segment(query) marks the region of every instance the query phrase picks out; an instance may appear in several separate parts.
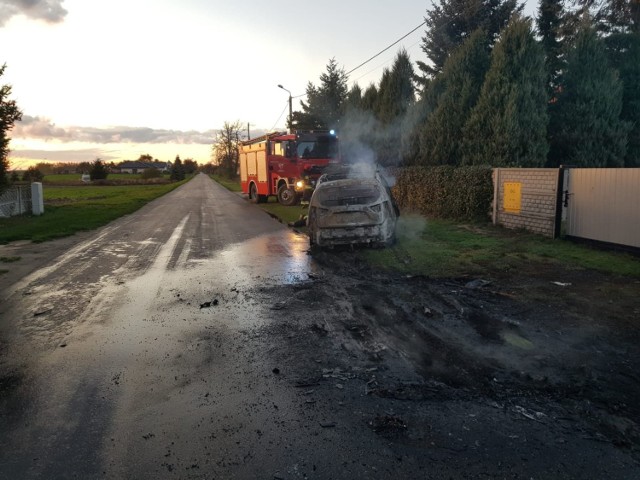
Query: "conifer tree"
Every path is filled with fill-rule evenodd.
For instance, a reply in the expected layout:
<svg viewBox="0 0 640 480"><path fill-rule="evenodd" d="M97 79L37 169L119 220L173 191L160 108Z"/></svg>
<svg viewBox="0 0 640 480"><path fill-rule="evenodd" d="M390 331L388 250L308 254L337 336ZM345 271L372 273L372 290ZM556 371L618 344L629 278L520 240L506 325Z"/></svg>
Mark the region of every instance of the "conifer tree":
<svg viewBox="0 0 640 480"><path fill-rule="evenodd" d="M640 34L630 33L614 33L605 39L611 66L617 70L623 87L623 96L621 113L620 118L629 124L630 130L628 136L627 150L624 163L628 167L640 167Z"/></svg>
<svg viewBox="0 0 640 480"><path fill-rule="evenodd" d="M518 5L517 0L438 0L428 12L426 17L427 31L422 44L422 49L431 63L418 62L418 66L428 78L432 78L442 70L447 59L458 46L476 30L480 28L486 32L490 41L494 42L513 14L522 10L522 5Z"/></svg>
<svg viewBox="0 0 640 480"><path fill-rule="evenodd" d="M489 64L488 40L486 34L481 30L476 30L447 61L442 72L439 76L443 91L437 99L435 111L430 115L421 132L420 147L421 163L436 165L445 164L456 165L461 163L461 141L464 126L472 109L476 104Z"/></svg>
<svg viewBox="0 0 640 480"><path fill-rule="evenodd" d="M463 145L463 161L467 164L487 164L495 166L514 166L531 167L542 166L546 159L548 144L546 139L548 119L546 101L544 55L541 47L534 37L530 20L515 15L504 30L491 55L491 64L481 91L479 99L471 114L464 130L465 134Z"/></svg>
<svg viewBox="0 0 640 480"><path fill-rule="evenodd" d="M373 113L375 112L375 108L377 104L378 90L375 84L371 83L363 93L362 98L361 106L363 110L372 112Z"/></svg>
<svg viewBox="0 0 640 480"><path fill-rule="evenodd" d="M92 164L89 172L91 180L104 180L108 177L109 172L106 166L103 161L98 157Z"/></svg>
<svg viewBox="0 0 640 480"><path fill-rule="evenodd" d="M537 28L545 54L545 62L547 74L547 83L549 91L548 99L551 99L559 84L559 76L562 69L562 41L563 19L563 0L540 0L537 21Z"/></svg>
<svg viewBox="0 0 640 480"><path fill-rule="evenodd" d="M310 81L307 87L307 102L301 102L302 112L293 112L293 122L297 128L337 128L341 117L343 115L348 92L347 81L347 76L343 69L338 66L336 61L333 57L327 65L326 70L320 76L320 86L316 87Z"/></svg>
<svg viewBox="0 0 640 480"><path fill-rule="evenodd" d="M11 93L11 85L0 85L0 191L7 185L9 180L7 174L9 167L9 163L7 159L9 152L9 140L8 133L13 127L14 123L22 118L22 113L17 106L15 101L8 98ZM3 76L6 65L0 66L0 77Z"/></svg>
<svg viewBox="0 0 640 480"><path fill-rule="evenodd" d="M568 164L586 167L615 167L624 165L629 125L620 118L623 90L617 72L610 67L603 42L598 38L595 29L588 25L584 25L575 38L575 43L567 55L566 71L563 76L562 90L558 98L556 112L553 117L550 159L550 165Z"/></svg>
<svg viewBox="0 0 640 480"><path fill-rule="evenodd" d="M182 162L178 154L172 165L170 175L170 179L174 181L180 181L185 179L185 174Z"/></svg>
<svg viewBox="0 0 640 480"><path fill-rule="evenodd" d="M362 108L362 90L360 86L356 83L354 84L347 94L347 98L345 103L345 107L346 111L361 110Z"/></svg>
<svg viewBox="0 0 640 480"><path fill-rule="evenodd" d="M400 117L404 116L407 110L415 101L415 87L413 82L414 71L407 51L403 49L396 55L392 69L384 71L378 92L378 115L380 119L385 125L394 122Z"/></svg>

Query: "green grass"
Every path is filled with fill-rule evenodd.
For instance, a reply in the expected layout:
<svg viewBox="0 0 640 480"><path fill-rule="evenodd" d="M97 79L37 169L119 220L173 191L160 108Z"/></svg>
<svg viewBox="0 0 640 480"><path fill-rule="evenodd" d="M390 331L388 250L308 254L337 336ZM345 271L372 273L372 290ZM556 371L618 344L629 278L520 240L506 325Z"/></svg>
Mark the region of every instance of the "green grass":
<svg viewBox="0 0 640 480"><path fill-rule="evenodd" d="M43 180L43 184L66 184L73 183L82 182L81 177L83 176L80 174L54 174L50 175L46 175ZM141 174L109 174L106 180L112 181L116 181L137 180L141 179Z"/></svg>
<svg viewBox="0 0 640 480"><path fill-rule="evenodd" d="M215 181L220 184L224 187L233 192L241 192L241 187L240 183L238 179L230 179L224 176L215 174L211 174L210 177Z"/></svg>
<svg viewBox="0 0 640 480"><path fill-rule="evenodd" d="M279 219L284 223L294 222L299 219L301 215L307 215L308 209L304 208L300 205L294 206L284 206L279 203L278 202L276 197L269 197L269 202L256 205L261 208L273 216L277 217Z"/></svg>
<svg viewBox="0 0 640 480"><path fill-rule="evenodd" d="M531 271L546 266L561 266L571 269L593 269L606 273L640 278L640 259L628 254L599 250L560 239L553 240L529 233L511 231L488 225L464 225L438 220L427 220L417 216L402 216L398 224L398 242L394 247L383 250L363 251L363 255L370 263L389 270L440 277L497 274L526 270Z"/></svg>
<svg viewBox="0 0 640 480"><path fill-rule="evenodd" d="M126 214L132 213L150 201L176 188L184 182L177 182L170 184L114 186L44 186L45 213L40 216L20 216L0 219L0 243L6 243L17 240L29 240L39 242L72 235L79 231L91 230L102 226Z"/></svg>

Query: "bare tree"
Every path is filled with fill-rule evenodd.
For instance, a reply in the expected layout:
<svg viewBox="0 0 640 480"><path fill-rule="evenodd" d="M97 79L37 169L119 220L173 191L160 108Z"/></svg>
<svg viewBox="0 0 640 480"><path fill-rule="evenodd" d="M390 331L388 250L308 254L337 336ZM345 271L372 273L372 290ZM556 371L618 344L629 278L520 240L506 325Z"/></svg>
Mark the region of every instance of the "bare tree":
<svg viewBox="0 0 640 480"><path fill-rule="evenodd" d="M230 122L225 121L223 126L217 133L212 149L212 162L220 166L219 171L224 175L231 177L237 176L239 165L238 148L239 144L242 139L242 135L243 127L240 121Z"/></svg>

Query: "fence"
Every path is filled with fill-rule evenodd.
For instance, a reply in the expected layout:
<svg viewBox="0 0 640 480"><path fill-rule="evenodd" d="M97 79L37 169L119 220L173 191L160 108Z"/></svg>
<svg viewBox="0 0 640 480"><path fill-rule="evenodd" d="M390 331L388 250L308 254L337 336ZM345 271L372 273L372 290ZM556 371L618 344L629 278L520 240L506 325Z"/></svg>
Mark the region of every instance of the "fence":
<svg viewBox="0 0 640 480"><path fill-rule="evenodd" d="M565 175L565 188L566 232L567 236L633 247L640 248L640 168L568 168Z"/></svg>
<svg viewBox="0 0 640 480"><path fill-rule="evenodd" d="M554 238L560 235L564 223L565 236L636 248L640 248L640 168L586 168L536 169L516 168L508 169L496 168L494 174L493 223L514 229L520 228Z"/></svg>
<svg viewBox="0 0 640 480"><path fill-rule="evenodd" d="M5 218L32 212L32 190L30 185L23 186L12 186L0 194L0 216Z"/></svg>

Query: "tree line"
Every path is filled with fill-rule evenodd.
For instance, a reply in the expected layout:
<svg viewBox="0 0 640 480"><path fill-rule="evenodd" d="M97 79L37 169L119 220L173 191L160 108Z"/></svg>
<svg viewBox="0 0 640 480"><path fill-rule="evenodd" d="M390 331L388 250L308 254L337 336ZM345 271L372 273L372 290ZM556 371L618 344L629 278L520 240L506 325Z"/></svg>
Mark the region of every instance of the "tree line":
<svg viewBox="0 0 640 480"><path fill-rule="evenodd" d="M93 162L41 162L27 168L24 172L12 171L8 176L9 183L26 182L38 182L43 180L46 175L69 174L89 174L90 180L105 180L110 173L117 172L119 168L127 162L106 162L97 157ZM190 159L181 160L179 154L173 162L169 162L169 175L171 180L179 181L185 179L186 175L191 175L200 170L198 162ZM158 178L163 176L160 166L165 164L147 154L142 154L136 161L147 163L153 167L144 170L141 175L143 179Z"/></svg>
<svg viewBox="0 0 640 480"><path fill-rule="evenodd" d="M428 61L417 61L414 67L406 51L398 51L391 68L384 69L380 81L363 89L357 83L348 89L348 76L334 59L330 60L317 86L309 81L300 111L294 111L290 120L295 129L337 128L343 139L369 144L382 165L480 165L534 167L555 167L561 164L588 167L638 167L640 162L640 3L636 0L541 0L535 20L522 16L522 5L515 0L438 0L426 14L426 31L420 46Z"/></svg>

